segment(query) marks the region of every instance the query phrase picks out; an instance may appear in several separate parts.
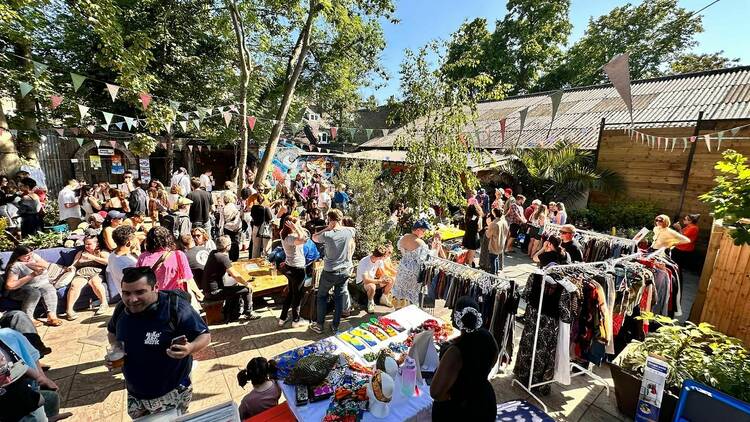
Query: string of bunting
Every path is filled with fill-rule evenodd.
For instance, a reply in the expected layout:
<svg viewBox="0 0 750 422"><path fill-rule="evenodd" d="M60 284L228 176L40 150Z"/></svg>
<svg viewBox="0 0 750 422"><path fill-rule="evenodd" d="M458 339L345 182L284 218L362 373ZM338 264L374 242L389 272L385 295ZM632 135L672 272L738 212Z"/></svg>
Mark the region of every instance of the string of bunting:
<svg viewBox="0 0 750 422"><path fill-rule="evenodd" d="M744 137L737 137L740 130L750 127L750 123L732 128L701 135L696 135L684 137L667 137L655 135L650 135L631 128L627 128L622 131L630 136L630 140L634 142L648 145L652 149L661 149L674 151L676 144L677 146L681 140L683 152L687 150L689 144L703 140L707 148L708 152L719 152L723 141L728 140L747 139Z"/></svg>

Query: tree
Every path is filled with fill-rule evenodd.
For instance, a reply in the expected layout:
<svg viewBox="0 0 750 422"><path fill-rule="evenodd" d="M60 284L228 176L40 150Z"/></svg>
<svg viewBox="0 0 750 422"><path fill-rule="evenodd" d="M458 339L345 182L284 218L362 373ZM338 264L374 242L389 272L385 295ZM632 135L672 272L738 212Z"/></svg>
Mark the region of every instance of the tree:
<svg viewBox="0 0 750 422"><path fill-rule="evenodd" d="M731 59L723 55L724 50L714 53L701 54L691 53L685 54L679 57L669 65L671 73L676 74L722 69L732 67L738 65L740 60L739 58Z"/></svg>
<svg viewBox="0 0 750 422"><path fill-rule="evenodd" d="M403 174L403 183L398 191L402 192L406 204L416 209L417 213L432 205L446 206L463 204L466 190L475 187L478 182L468 167L470 156L476 153L469 136L460 132L464 127L476 119L476 105L466 84L456 83L443 77L439 69L432 69L428 57L439 56L437 45L433 43L415 52L407 49L400 69L402 99L394 118L407 123L404 132L398 136L395 146L407 150L406 159L407 170Z"/></svg>
<svg viewBox="0 0 750 422"><path fill-rule="evenodd" d="M615 192L622 187L622 179L615 173L608 170L595 170L593 163L593 156L591 152L579 149L576 145L564 142L559 142L551 148L517 148L513 150L509 154L513 159L503 164L501 168L503 172L514 176L524 189L526 196L540 199L545 203L550 200L561 201L579 200L588 190L592 189L608 192Z"/></svg>
<svg viewBox="0 0 750 422"><path fill-rule="evenodd" d="M712 190L700 196L699 199L712 208L714 218L723 219L725 226L734 226L731 232L735 245L750 244L750 167L748 163L748 158L734 150L727 150L722 153L722 160L716 163L715 168L718 174L715 179L716 184Z"/></svg>
<svg viewBox="0 0 750 422"><path fill-rule="evenodd" d="M255 177L255 185L263 184L270 167L284 123L287 118L298 85L304 73L318 76L323 83L317 84L314 77L308 79L309 86L317 88L319 92L328 92L329 95L318 98L333 97L339 101L355 93L362 78L370 72L373 59L384 46L383 36L378 18L383 17L389 18L394 8L391 0L310 0L305 7L302 2L291 5L278 5L279 8L296 12L305 11L289 17L293 25L288 34L296 34L294 45L288 58L282 81L283 93L274 118L275 123L269 135L264 154Z"/></svg>
<svg viewBox="0 0 750 422"><path fill-rule="evenodd" d="M660 76L664 75L664 65L673 61L696 43L695 34L702 32L701 16L679 7L676 0L646 0L637 5L628 4L615 8L606 15L590 19L586 30L582 38L573 44L560 64L542 77L536 87L539 91L556 89L572 86L592 85L606 82L605 76L601 69L612 57L625 52L630 53L630 75L633 80Z"/></svg>

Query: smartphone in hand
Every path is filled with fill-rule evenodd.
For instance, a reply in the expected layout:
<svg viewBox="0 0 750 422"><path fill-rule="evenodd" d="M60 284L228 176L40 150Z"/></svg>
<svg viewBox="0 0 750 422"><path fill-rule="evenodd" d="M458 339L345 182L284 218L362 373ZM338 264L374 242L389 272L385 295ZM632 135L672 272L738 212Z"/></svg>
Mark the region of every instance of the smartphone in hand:
<svg viewBox="0 0 750 422"><path fill-rule="evenodd" d="M170 347L173 351L175 345L183 345L187 344L187 339L185 335L181 335L172 339Z"/></svg>

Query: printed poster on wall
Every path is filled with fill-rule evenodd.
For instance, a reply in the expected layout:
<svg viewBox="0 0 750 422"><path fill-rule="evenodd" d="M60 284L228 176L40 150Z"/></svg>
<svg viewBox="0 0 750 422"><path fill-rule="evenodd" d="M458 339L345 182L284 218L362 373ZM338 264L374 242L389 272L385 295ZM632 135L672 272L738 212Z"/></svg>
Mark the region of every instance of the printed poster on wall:
<svg viewBox="0 0 750 422"><path fill-rule="evenodd" d="M111 173L114 174L124 174L124 170L125 172L124 166L122 162L122 157L119 155L113 155L112 158L112 164L111 169L112 167Z"/></svg>
<svg viewBox="0 0 750 422"><path fill-rule="evenodd" d="M90 158L91 168L94 170L100 170L102 166L101 163L101 157L97 155L91 155Z"/></svg>
<svg viewBox="0 0 750 422"><path fill-rule="evenodd" d="M140 174L141 180L146 182L150 182L151 178L150 169L150 164L149 159L145 158L140 158L139 160Z"/></svg>

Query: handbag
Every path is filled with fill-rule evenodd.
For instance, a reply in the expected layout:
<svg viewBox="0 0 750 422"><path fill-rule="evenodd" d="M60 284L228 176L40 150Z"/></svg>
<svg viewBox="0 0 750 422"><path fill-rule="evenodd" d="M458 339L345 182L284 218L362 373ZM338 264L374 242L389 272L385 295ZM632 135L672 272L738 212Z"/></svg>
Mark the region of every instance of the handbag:
<svg viewBox="0 0 750 422"><path fill-rule="evenodd" d="M272 237L272 230L270 222L266 222L266 210L264 207L264 218L258 230L258 237L265 239L271 239Z"/></svg>

